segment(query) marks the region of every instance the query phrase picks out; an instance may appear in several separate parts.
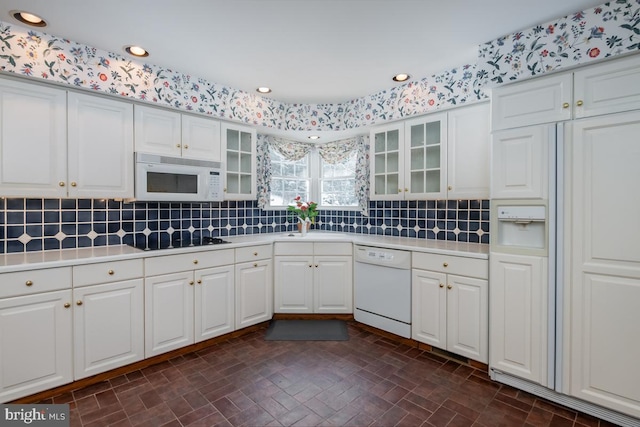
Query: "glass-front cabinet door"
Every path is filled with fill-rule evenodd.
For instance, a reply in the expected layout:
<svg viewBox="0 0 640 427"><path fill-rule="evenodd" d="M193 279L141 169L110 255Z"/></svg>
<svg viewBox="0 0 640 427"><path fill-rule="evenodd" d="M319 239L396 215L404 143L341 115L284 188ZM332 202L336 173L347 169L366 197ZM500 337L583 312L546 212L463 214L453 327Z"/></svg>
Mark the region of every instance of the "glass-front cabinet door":
<svg viewBox="0 0 640 427"><path fill-rule="evenodd" d="M405 122L405 186L403 190L406 199L446 198L446 160L447 116L445 112L441 114L433 114Z"/></svg>
<svg viewBox="0 0 640 427"><path fill-rule="evenodd" d="M373 129L370 136L371 149L370 162L371 160L370 186L370 199L375 200L395 200L403 198L404 184L404 159L403 155L404 135L404 125L400 123Z"/></svg>
<svg viewBox="0 0 640 427"><path fill-rule="evenodd" d="M225 163L225 199L230 200L253 200L256 196L256 160L255 156L256 148L256 130L247 126L223 123L222 128L222 145L223 149L222 158Z"/></svg>

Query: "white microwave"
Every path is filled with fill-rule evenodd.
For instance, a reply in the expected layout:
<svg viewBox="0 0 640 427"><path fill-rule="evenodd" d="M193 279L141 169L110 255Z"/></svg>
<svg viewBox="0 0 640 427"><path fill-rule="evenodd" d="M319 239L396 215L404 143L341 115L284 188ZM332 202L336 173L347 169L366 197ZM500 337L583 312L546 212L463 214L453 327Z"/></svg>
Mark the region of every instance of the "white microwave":
<svg viewBox="0 0 640 427"><path fill-rule="evenodd" d="M223 168L220 162L181 158L135 152L135 200L147 201L204 202L223 201Z"/></svg>

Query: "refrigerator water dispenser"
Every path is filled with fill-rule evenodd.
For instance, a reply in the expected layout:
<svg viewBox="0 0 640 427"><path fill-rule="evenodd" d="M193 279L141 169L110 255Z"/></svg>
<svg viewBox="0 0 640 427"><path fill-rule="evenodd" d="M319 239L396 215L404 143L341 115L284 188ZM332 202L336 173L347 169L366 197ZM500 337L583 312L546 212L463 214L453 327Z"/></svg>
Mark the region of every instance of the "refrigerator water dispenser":
<svg viewBox="0 0 640 427"><path fill-rule="evenodd" d="M497 244L506 248L509 247L527 249L546 249L546 206L542 205L515 205L513 206L498 206L497 217Z"/></svg>

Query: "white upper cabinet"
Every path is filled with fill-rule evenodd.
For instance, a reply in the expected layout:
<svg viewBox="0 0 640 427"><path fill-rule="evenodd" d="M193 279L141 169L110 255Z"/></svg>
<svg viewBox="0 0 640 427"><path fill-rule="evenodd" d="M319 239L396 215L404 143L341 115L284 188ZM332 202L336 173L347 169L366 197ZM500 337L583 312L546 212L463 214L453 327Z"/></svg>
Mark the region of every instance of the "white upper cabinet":
<svg viewBox="0 0 640 427"><path fill-rule="evenodd" d="M221 161L220 146L220 122L212 119L187 115L182 115L182 150L183 157L187 157L205 160Z"/></svg>
<svg viewBox="0 0 640 427"><path fill-rule="evenodd" d="M128 198L134 196L133 119L133 104L95 96L69 92L68 97L68 196L79 198Z"/></svg>
<svg viewBox="0 0 640 427"><path fill-rule="evenodd" d="M405 166L403 170L405 175L404 188L405 198L415 199L436 198L446 198L446 181L447 177L446 168L447 133L447 113L441 114L433 114L405 122Z"/></svg>
<svg viewBox="0 0 640 427"><path fill-rule="evenodd" d="M640 54L608 62L578 70L574 74L574 106L575 110L574 117L579 118L632 110L640 108Z"/></svg>
<svg viewBox="0 0 640 427"><path fill-rule="evenodd" d="M539 78L516 84L502 86L494 89L491 96L492 115L492 131L520 127L530 125L562 121L571 119L571 96L572 74L562 74Z"/></svg>
<svg viewBox="0 0 640 427"><path fill-rule="evenodd" d="M447 165L447 199L489 199L490 169L490 110L489 103L482 103L455 109L448 112Z"/></svg>
<svg viewBox="0 0 640 427"><path fill-rule="evenodd" d="M225 193L225 199L230 200L254 200L257 194L256 183L256 130L248 126L237 125L223 122L221 131L222 137L222 158L226 168L224 189Z"/></svg>
<svg viewBox="0 0 640 427"><path fill-rule="evenodd" d="M581 68L572 73L566 73L538 78L529 81L497 87L492 92L492 131L538 124L549 123L632 110L640 108L640 55L634 55Z"/></svg>
<svg viewBox="0 0 640 427"><path fill-rule="evenodd" d="M140 152L205 160L220 161L220 123L213 119L188 115L173 111L150 107L135 105L135 150Z"/></svg>
<svg viewBox="0 0 640 427"><path fill-rule="evenodd" d="M455 109L443 113L431 114L402 122L378 127L371 131L370 182L370 196L371 200L434 199L478 199L487 198L489 193L489 126L490 120L488 103L484 103Z"/></svg>
<svg viewBox="0 0 640 427"><path fill-rule="evenodd" d="M141 106L136 105L134 121L135 125L135 151L172 156L182 156L181 133L181 115L177 112L154 108Z"/></svg>
<svg viewBox="0 0 640 427"><path fill-rule="evenodd" d="M67 137L66 114L66 94L64 90L10 80L3 78L0 82L0 155L0 196L66 197L67 154L66 141Z"/></svg>
<svg viewBox="0 0 640 427"><path fill-rule="evenodd" d="M372 131L370 139L371 147L370 188L370 197L374 200L386 200L399 199L403 198L404 182L404 169L403 165L404 161L404 125L401 123L379 127Z"/></svg>
<svg viewBox="0 0 640 427"><path fill-rule="evenodd" d="M525 127L494 132L492 138L491 187L491 199L546 199L548 195L548 158L549 140L551 133L555 131L555 125L542 125Z"/></svg>

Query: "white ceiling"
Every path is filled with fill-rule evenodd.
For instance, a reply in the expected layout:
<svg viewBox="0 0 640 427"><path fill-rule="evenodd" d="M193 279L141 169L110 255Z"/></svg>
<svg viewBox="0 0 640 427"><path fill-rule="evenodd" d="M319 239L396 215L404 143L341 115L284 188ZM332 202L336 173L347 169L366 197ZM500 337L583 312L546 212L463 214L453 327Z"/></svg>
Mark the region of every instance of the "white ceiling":
<svg viewBox="0 0 640 427"><path fill-rule="evenodd" d="M259 86L269 86L274 90L268 97L288 103L339 103L371 94L397 85L390 79L395 73L406 72L419 79L468 63L475 63L478 44L600 4L602 0L255 0L3 0L0 5L0 20L16 24L9 11L24 10L40 15L49 23L44 32L109 51L123 53L123 46L133 44L144 46L152 54L145 60L150 63L252 93Z"/></svg>

